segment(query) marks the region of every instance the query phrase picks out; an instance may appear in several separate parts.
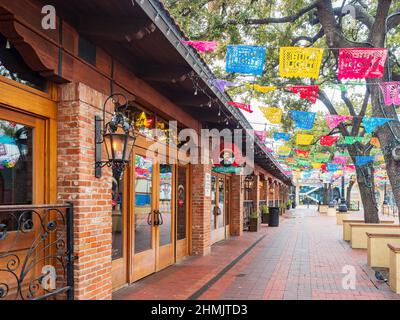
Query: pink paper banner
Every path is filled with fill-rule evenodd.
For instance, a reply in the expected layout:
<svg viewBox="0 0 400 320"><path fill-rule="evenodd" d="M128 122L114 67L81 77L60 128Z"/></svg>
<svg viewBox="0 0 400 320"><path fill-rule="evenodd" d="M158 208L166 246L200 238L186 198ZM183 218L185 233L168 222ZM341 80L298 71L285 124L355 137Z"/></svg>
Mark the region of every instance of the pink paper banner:
<svg viewBox="0 0 400 320"><path fill-rule="evenodd" d="M183 43L191 46L197 50L201 52L214 52L218 43L215 41L180 41Z"/></svg>
<svg viewBox="0 0 400 320"><path fill-rule="evenodd" d="M335 164L346 165L348 162L348 157L346 156L336 156L334 157L332 162Z"/></svg>
<svg viewBox="0 0 400 320"><path fill-rule="evenodd" d="M384 82L382 83L381 83L380 87L382 91L384 98L385 105L389 106L393 104L394 105L400 105L400 82Z"/></svg>
<svg viewBox="0 0 400 320"><path fill-rule="evenodd" d="M352 116L340 115L327 115L326 117L326 121L328 126L331 130L335 128L340 124L345 121L352 120L353 118Z"/></svg>
<svg viewBox="0 0 400 320"><path fill-rule="evenodd" d="M251 113L253 113L253 109L252 111L251 108L250 104L247 104L235 102L228 102L228 104L232 106L245 111Z"/></svg>
<svg viewBox="0 0 400 320"><path fill-rule="evenodd" d="M354 79L377 78L382 78L384 74L384 68L388 53L387 49L381 48L343 48L339 50L339 56L338 79Z"/></svg>

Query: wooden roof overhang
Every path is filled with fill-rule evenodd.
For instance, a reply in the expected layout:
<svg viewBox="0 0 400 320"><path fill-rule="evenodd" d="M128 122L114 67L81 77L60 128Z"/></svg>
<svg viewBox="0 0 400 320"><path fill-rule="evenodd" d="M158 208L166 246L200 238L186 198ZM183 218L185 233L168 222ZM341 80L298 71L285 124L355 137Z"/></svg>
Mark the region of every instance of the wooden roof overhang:
<svg viewBox="0 0 400 320"><path fill-rule="evenodd" d="M207 80L215 77L205 62L195 50L182 44L180 40L188 40L168 12L158 0L109 0L105 1L81 0L36 0L42 5L54 5L57 11L57 15L75 27L80 34L96 45L102 48L132 71L136 75L189 114L209 128L223 127L226 117L217 117L220 107L228 117L230 129L240 128L252 130L251 126L239 110L226 104L232 99L225 93L221 92ZM284 173L282 168L270 154L262 149L262 144L257 137L253 137L256 163L286 184L293 185L292 180ZM191 74L197 77L198 83L205 91L207 95L200 91L195 96ZM207 106L210 101L212 97L211 107Z"/></svg>

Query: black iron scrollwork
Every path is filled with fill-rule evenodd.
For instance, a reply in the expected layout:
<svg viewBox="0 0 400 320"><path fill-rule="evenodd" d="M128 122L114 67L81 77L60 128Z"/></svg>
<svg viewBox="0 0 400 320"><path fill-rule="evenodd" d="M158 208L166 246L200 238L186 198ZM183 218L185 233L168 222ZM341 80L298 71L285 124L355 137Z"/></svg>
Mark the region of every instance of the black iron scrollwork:
<svg viewBox="0 0 400 320"><path fill-rule="evenodd" d="M0 252L0 300L5 300L58 299L73 299L73 266L71 256L73 256L72 237L72 205L56 206L27 206L22 209L18 206L5 207L0 205L0 217L3 221L0 225L0 238L2 245ZM27 244L28 239L31 243Z"/></svg>

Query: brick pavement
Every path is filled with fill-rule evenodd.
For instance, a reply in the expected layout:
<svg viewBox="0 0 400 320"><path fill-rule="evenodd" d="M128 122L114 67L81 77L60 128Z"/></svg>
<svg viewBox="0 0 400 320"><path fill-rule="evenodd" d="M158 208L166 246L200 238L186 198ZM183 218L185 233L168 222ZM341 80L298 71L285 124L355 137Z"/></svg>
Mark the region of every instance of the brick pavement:
<svg viewBox="0 0 400 320"><path fill-rule="evenodd" d="M227 300L243 300L247 299L258 300L308 300L339 299L354 300L377 299L400 299L400 295L393 294L387 285L376 280L372 269L367 266L366 250L353 250L342 239L342 227L336 225L336 218L319 215L314 209L297 209L294 213L295 219L282 219L280 228L269 228L264 226L260 233L246 233L241 237L235 237L214 245L210 255L203 257L191 257L177 264L121 290L114 294L114 299L187 299L214 277L245 250L261 237L265 236L248 254L223 275L210 287L204 290L198 299ZM342 288L342 268L347 265L354 266L356 273L356 290L346 290Z"/></svg>

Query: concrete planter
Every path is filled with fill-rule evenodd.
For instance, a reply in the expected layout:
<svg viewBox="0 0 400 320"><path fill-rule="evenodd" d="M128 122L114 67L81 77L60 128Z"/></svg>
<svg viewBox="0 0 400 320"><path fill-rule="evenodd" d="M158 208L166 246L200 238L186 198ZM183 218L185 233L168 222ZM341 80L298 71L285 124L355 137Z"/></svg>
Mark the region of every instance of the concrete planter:
<svg viewBox="0 0 400 320"><path fill-rule="evenodd" d="M329 208L328 206L327 212L327 216L336 216L336 209L334 208Z"/></svg>
<svg viewBox="0 0 400 320"><path fill-rule="evenodd" d="M390 268L390 250L388 244L400 245L400 234L387 234L367 233L368 241L367 245L368 255L368 265L371 267L375 267Z"/></svg>
<svg viewBox="0 0 400 320"><path fill-rule="evenodd" d="M400 226L392 224L377 224L355 223L350 223L350 244L353 249L367 249L368 244L368 240L367 233L395 234L400 234Z"/></svg>
<svg viewBox="0 0 400 320"><path fill-rule="evenodd" d="M328 213L328 205L320 205L319 207L319 211L321 214L325 214Z"/></svg>
<svg viewBox="0 0 400 320"><path fill-rule="evenodd" d="M343 213L337 212L336 215L336 221L337 225L343 225L343 219L349 219L350 215L349 213Z"/></svg>

